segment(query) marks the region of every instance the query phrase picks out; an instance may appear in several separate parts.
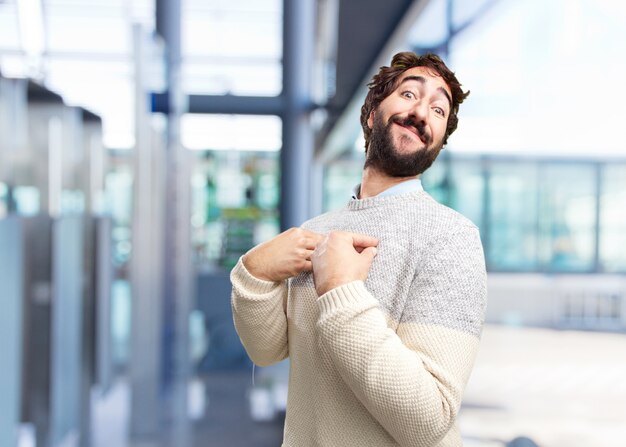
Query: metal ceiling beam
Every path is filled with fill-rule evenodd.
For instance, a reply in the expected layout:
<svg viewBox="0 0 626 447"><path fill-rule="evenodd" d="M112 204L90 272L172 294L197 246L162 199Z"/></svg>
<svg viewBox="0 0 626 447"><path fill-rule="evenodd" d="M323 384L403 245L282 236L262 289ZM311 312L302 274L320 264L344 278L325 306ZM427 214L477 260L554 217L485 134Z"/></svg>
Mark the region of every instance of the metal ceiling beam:
<svg viewBox="0 0 626 447"><path fill-rule="evenodd" d="M284 109L284 100L283 96L267 97L223 95L189 95L186 113L201 114L236 114L259 115L281 115ZM154 93L152 96L152 111L169 114L169 99L167 93Z"/></svg>

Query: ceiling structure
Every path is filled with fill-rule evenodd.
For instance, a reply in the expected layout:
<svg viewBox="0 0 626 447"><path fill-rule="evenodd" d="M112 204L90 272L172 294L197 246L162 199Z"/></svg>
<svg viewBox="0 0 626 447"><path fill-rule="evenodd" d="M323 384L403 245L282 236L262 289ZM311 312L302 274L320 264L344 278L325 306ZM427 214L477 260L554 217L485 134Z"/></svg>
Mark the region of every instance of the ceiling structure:
<svg viewBox="0 0 626 447"><path fill-rule="evenodd" d="M387 0L383 2L375 0L340 0L339 7L337 37L336 76L336 93L330 100L327 107L329 114L329 127L333 126L352 98L363 86L363 82L370 73L380 54L398 26L414 4L418 2L425 4L425 0Z"/></svg>
<svg viewBox="0 0 626 447"><path fill-rule="evenodd" d="M370 79L380 66L389 64L391 55L397 50L405 47L408 33L431 0L387 0L383 2L375 0L340 0L337 34L336 81L336 93L327 104L327 120L320 133L318 144L319 151L317 155L320 161L328 161L352 146L360 130L359 118L361 105Z"/></svg>
<svg viewBox="0 0 626 447"><path fill-rule="evenodd" d="M9 76L34 74L52 90L61 94L68 103L84 106L103 116L106 145L113 148L133 147L132 91L133 77L132 37L130 31L132 23L142 22L147 30L154 27L156 8L152 0L114 1L35 0L42 5L45 45L37 66L30 65L23 52L19 22L20 0L3 0L0 9L0 65ZM282 15L282 0L251 1L247 0L215 1L180 0L183 14L183 77L186 85L192 85L190 106L203 95L192 96L203 88L212 93L213 107L228 105L224 100L244 93L246 100L278 94L275 76L280 77L280 22ZM392 45L405 44L407 32L430 0L326 0L336 8L336 23L320 32L335 33L333 94L323 106L327 116L317 142L322 158L333 157L339 148L353 145L358 122L355 103L361 102L368 81L380 65L388 64ZM251 70L262 77L247 87L235 80ZM268 103L253 101L247 103L260 109L253 113L259 114ZM267 111L271 114L277 106L273 104ZM318 32L317 41L327 38ZM224 94L228 95L215 103L217 97ZM240 42L235 42L237 35L243 35ZM225 47L232 43L237 51ZM237 113L226 108L223 113ZM228 66L223 75L217 72ZM221 94L220 85L226 86Z"/></svg>

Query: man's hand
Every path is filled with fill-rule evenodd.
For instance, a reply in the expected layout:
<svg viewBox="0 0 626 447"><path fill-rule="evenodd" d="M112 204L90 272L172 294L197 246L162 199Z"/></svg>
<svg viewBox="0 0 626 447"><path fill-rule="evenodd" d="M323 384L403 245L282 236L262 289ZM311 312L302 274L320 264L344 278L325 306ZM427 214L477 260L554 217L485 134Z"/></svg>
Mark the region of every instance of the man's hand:
<svg viewBox="0 0 626 447"><path fill-rule="evenodd" d="M248 271L256 278L268 281L281 281L312 269L311 256L317 244L322 240L323 236L308 230L300 228L291 228L270 240L255 247L246 253L242 259L243 263Z"/></svg>
<svg viewBox="0 0 626 447"><path fill-rule="evenodd" d="M337 231L331 231L317 246L311 258L316 291L319 296L339 286L357 280L365 280L369 272L373 259L376 254L377 239L366 235Z"/></svg>

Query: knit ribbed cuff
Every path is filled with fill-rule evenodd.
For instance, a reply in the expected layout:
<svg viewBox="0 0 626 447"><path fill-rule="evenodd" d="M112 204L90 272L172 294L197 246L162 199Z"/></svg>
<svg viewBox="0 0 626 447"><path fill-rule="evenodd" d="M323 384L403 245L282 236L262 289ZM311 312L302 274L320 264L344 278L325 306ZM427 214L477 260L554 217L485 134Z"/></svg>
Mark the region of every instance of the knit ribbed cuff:
<svg viewBox="0 0 626 447"><path fill-rule="evenodd" d="M248 271L243 263L241 256L236 265L232 270L230 275L232 284L237 283L246 290L251 291L257 294L264 294L269 292L279 286L281 282L266 281L255 277Z"/></svg>
<svg viewBox="0 0 626 447"><path fill-rule="evenodd" d="M357 305L370 304L376 304L378 303L365 286L364 281L358 280L340 286L333 289L321 296L317 300L320 311L320 319L322 319L330 314L345 308Z"/></svg>

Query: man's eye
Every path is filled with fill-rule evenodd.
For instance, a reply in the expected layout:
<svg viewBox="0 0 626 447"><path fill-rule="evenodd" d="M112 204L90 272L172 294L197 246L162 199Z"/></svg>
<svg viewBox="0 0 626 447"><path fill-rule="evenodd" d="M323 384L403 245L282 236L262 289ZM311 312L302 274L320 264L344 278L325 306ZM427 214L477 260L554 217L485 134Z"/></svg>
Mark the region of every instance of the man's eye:
<svg viewBox="0 0 626 447"><path fill-rule="evenodd" d="M403 93L402 91L402 96L403 96L409 99L414 99L415 97L414 93L409 91L404 91Z"/></svg>
<svg viewBox="0 0 626 447"><path fill-rule="evenodd" d="M445 112L442 108L438 107L435 107L434 109L435 113L440 114L440 115L445 117Z"/></svg>

